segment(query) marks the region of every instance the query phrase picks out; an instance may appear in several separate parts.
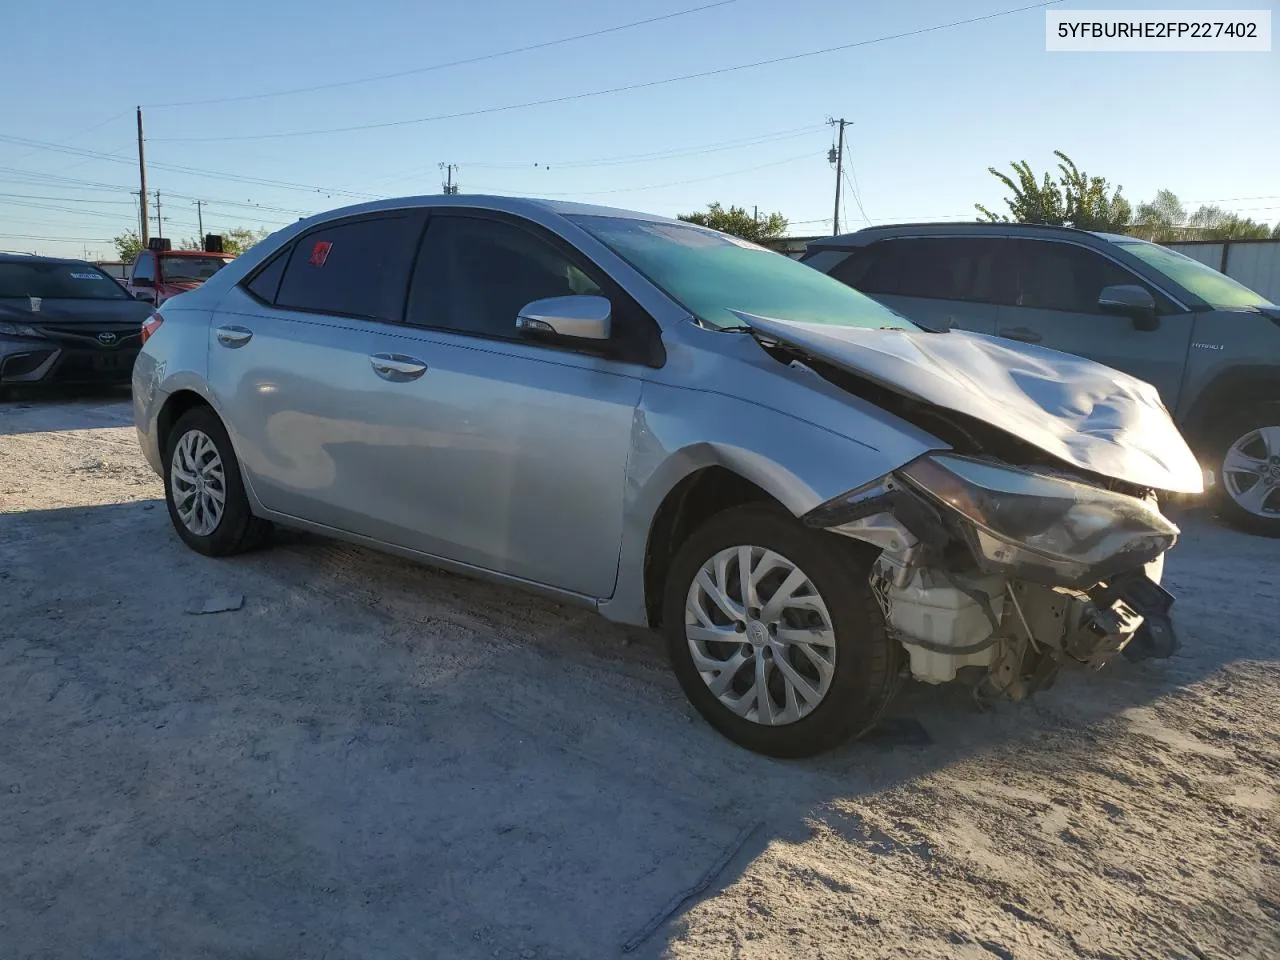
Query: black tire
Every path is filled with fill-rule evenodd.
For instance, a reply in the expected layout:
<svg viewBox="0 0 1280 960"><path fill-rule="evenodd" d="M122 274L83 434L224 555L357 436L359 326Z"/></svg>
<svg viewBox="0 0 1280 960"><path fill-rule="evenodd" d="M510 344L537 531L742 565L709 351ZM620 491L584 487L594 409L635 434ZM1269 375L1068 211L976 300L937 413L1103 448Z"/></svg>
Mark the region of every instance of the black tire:
<svg viewBox="0 0 1280 960"><path fill-rule="evenodd" d="M1213 496L1219 515L1230 524L1244 531L1263 536L1280 537L1280 449L1270 451L1269 476L1256 480L1259 484L1270 482L1271 495L1264 501L1264 510L1277 512L1274 517L1251 512L1235 500L1227 485L1233 481L1224 472L1224 463L1233 446L1260 428L1273 427L1280 431L1280 403L1266 403L1232 416L1225 417L1215 439L1209 447L1209 458L1215 477ZM1249 449L1256 453L1263 453L1255 441ZM1235 480L1238 488L1242 481Z"/></svg>
<svg viewBox="0 0 1280 960"><path fill-rule="evenodd" d="M805 528L783 510L764 504L750 504L718 513L692 534L678 550L666 580L663 602L663 627L673 668L688 699L714 729L749 750L776 757L793 758L816 755L868 731L878 722L896 692L902 672L902 649L885 632L883 616L867 581L874 553L832 534ZM723 549L744 545L764 548L780 554L806 574L827 607L835 640L834 672L828 692L812 711L799 719L779 725L764 725L736 714L713 694L697 670L685 632L685 601L701 566Z"/></svg>
<svg viewBox="0 0 1280 960"><path fill-rule="evenodd" d="M208 556L228 556L256 549L266 541L271 531L271 523L253 515L244 489L238 461L227 433L221 421L211 408L199 405L184 413L170 431L163 450L164 486L169 516L180 538L192 549ZM187 527L178 512L173 487L172 461L179 442L192 430L198 430L211 440L223 465L225 503L222 514L214 528L206 534L198 534Z"/></svg>

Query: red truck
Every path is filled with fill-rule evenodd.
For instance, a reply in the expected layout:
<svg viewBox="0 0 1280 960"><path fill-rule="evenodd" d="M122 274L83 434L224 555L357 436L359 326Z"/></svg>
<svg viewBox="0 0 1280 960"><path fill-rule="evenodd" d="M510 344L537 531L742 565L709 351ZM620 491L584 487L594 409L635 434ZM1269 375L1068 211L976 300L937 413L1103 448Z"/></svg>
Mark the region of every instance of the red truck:
<svg viewBox="0 0 1280 960"><path fill-rule="evenodd" d="M150 301L158 306L171 297L198 287L235 257L223 251L222 237L211 234L204 238L204 250L172 250L170 240L163 238L151 238L146 249L140 251L130 268L125 283L126 289L138 299Z"/></svg>

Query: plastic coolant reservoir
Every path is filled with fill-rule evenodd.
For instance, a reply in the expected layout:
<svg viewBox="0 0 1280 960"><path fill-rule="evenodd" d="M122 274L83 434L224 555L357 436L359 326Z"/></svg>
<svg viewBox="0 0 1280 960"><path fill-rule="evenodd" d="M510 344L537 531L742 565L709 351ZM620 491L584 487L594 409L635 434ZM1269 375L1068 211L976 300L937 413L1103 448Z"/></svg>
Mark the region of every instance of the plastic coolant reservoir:
<svg viewBox="0 0 1280 960"><path fill-rule="evenodd" d="M921 639L936 645L962 647L983 641L993 634L992 624L982 606L971 596L947 580L928 570L921 570L906 587L889 587L891 626L905 639ZM957 655L938 652L907 643L913 675L921 681L937 683L953 680L958 669L965 666L984 666L993 663L997 649L996 643L975 653ZM988 595L997 623L1003 617L1004 579L999 576L958 578L966 587Z"/></svg>

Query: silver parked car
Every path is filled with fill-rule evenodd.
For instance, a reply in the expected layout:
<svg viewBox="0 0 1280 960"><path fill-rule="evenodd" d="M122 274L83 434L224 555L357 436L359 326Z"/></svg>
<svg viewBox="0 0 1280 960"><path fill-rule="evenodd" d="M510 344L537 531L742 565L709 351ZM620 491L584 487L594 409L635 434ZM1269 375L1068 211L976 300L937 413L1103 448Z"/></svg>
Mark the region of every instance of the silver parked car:
<svg viewBox="0 0 1280 960"><path fill-rule="evenodd" d="M1116 654L1167 655L1174 645L1168 595L1159 585L1162 560L1179 532L1157 509L1157 491L1199 492L1202 473L1152 386L1087 360L979 334L928 332L839 282L774 252L694 225L619 210L528 200L450 196L381 201L324 214L285 228L149 318L133 384L137 431L145 455L164 480L170 515L180 537L196 551L222 556L260 545L272 522L346 539L590 607L617 622L662 629L683 690L711 725L747 748L785 757L816 753L873 727L906 674L932 684L961 679L985 696L1019 699L1051 682L1062 664L1100 665Z"/></svg>

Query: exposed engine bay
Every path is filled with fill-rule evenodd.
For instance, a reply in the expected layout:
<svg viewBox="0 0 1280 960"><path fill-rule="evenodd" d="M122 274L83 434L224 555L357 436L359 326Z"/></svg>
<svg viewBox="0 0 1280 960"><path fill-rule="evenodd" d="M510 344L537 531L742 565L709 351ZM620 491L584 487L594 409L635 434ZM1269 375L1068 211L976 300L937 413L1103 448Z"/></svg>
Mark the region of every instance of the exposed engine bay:
<svg viewBox="0 0 1280 960"><path fill-rule="evenodd" d="M1132 659L1171 655L1178 644L1168 614L1173 598L1159 585L1164 549L1148 560L1155 546L1136 552L1096 582L1071 572L1058 576L1032 564L1026 572L1037 579L1023 579L1017 565L999 570L984 552L970 552L965 534L907 486L890 478L860 499L851 519L828 529L881 548L870 578L889 633L909 652L911 674L918 680L936 684L959 679L972 684L981 696L1019 700L1052 683L1062 665L1072 663L1099 668L1122 650Z"/></svg>
<svg viewBox="0 0 1280 960"><path fill-rule="evenodd" d="M983 419L972 381L954 403L939 402L950 393L935 387L932 398L889 377L855 344L832 344L824 331L807 331L807 342L771 321L746 316L762 345L778 361L803 368L932 434L951 448L920 457L873 483L818 506L803 522L880 548L869 580L890 632L908 651L912 676L927 683L968 682L980 696L1018 700L1052 684L1064 663L1099 668L1122 651L1130 659L1171 656L1178 644L1168 612L1174 599L1160 584L1165 554L1180 533L1158 510L1154 486L1136 480L1158 480L1162 489L1192 489L1201 481L1190 475L1194 460L1151 389L1138 381L1116 382L1117 395L1108 395L1105 382L1090 384L1087 410L1050 384L1043 398L1028 397L1026 389L994 391L988 402L1004 414ZM1008 407L1029 407L1028 398L1038 403L1025 434L1014 433ZM1058 409L1084 429L1063 446L1053 429ZM1005 354L1004 346L975 343L963 348ZM930 334L910 333L910 350L920 349L917 340ZM1091 433L1089 409L1096 410L1099 429Z"/></svg>

